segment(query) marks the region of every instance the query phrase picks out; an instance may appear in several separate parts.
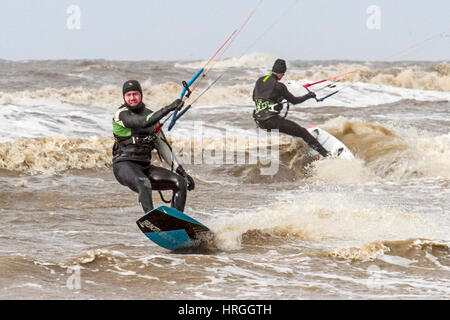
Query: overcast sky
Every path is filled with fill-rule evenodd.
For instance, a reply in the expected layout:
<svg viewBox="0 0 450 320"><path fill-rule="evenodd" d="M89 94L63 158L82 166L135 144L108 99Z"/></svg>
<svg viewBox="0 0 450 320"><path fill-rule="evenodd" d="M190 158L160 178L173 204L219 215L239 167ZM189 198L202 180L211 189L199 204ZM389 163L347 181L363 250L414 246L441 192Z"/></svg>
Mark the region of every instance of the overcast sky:
<svg viewBox="0 0 450 320"><path fill-rule="evenodd" d="M258 0L97 0L16 0L0 2L0 59L16 60L31 59L88 59L137 60L192 60L209 58L233 31L238 28L257 4ZM226 53L225 57L242 55L254 52L261 52L289 59L314 60L342 59L349 60L450 60L450 0L339 0L263 0L251 20Z"/></svg>

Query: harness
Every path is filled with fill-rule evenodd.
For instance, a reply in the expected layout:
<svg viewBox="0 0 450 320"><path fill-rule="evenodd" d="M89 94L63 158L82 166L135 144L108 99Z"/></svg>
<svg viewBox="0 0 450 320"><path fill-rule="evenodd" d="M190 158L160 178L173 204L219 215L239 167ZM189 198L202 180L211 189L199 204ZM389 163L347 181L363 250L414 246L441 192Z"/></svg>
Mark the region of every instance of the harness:
<svg viewBox="0 0 450 320"><path fill-rule="evenodd" d="M286 118L288 114L290 105L288 101L285 100L281 102L277 103L273 103L273 102L261 99L255 99L255 108L253 111L253 117L256 123L257 127L259 127L259 123L268 120L273 117L280 114L282 109L286 106L286 113L281 117Z"/></svg>
<svg viewBox="0 0 450 320"><path fill-rule="evenodd" d="M277 107L279 104L266 100L262 99L255 99L255 108L254 113L257 114L261 112L262 111L267 110L271 112L274 112L279 113L279 111L277 111L275 107Z"/></svg>
<svg viewBox="0 0 450 320"><path fill-rule="evenodd" d="M125 137L115 136L114 138L115 142L113 146L113 159L128 159L138 161L148 161L150 158L151 149L152 151L155 147L156 138L156 131L149 135L140 135L136 134L126 138Z"/></svg>
<svg viewBox="0 0 450 320"><path fill-rule="evenodd" d="M126 139L123 139L119 141L117 140L119 139L115 138L115 142L119 144L119 147L126 147L131 144L135 145L150 146L154 143L156 139L156 135L154 134L150 134L152 135L142 136L132 136Z"/></svg>

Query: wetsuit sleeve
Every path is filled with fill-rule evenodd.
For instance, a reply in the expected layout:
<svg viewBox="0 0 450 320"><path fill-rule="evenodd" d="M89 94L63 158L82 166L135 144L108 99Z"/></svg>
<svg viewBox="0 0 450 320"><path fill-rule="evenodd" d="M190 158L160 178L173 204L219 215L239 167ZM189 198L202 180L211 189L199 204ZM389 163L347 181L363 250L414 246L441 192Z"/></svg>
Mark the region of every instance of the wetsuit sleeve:
<svg viewBox="0 0 450 320"><path fill-rule="evenodd" d="M177 169L180 165L173 152L171 147L168 142L163 132L159 130L156 134L155 146L161 158L171 167L172 171L176 171Z"/></svg>
<svg viewBox="0 0 450 320"><path fill-rule="evenodd" d="M297 97L292 94L283 83L279 83L278 81L277 86L277 88L281 96L289 102L295 105L303 102L311 98L312 97L307 95L309 94L307 94L303 96L299 96Z"/></svg>
<svg viewBox="0 0 450 320"><path fill-rule="evenodd" d="M178 105L180 100L178 99L171 104L162 108L159 110L148 115L137 114L130 112L125 109L120 110L116 113L115 120L118 123L127 128L133 129L136 128L144 128L152 126L158 123L162 118L175 109Z"/></svg>
<svg viewBox="0 0 450 320"><path fill-rule="evenodd" d="M176 109L180 102L181 102L179 98L171 104L162 108L159 110L147 116L146 121L147 122L146 127L152 126L159 122L160 120L172 111Z"/></svg>
<svg viewBox="0 0 450 320"><path fill-rule="evenodd" d="M126 128L134 129L135 128L143 128L147 126L146 116L133 113L124 108L124 109L119 110L116 114L114 120L122 126Z"/></svg>

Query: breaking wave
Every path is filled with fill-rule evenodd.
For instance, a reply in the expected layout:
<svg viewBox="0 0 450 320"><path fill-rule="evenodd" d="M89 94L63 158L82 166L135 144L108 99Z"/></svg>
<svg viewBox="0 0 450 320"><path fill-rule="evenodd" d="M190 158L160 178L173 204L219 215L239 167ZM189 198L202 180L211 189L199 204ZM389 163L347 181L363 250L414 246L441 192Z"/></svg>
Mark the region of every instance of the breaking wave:
<svg viewBox="0 0 450 320"><path fill-rule="evenodd" d="M352 72L337 80L354 83L359 82L390 86L401 88L428 90L432 90L446 92L450 91L450 64L444 62L430 67L415 66L381 69L372 69L366 65L356 64L339 64L331 66L313 66L311 70L300 72L293 72L289 75L289 79L301 81L305 79L316 81L329 78L343 73Z"/></svg>
<svg viewBox="0 0 450 320"><path fill-rule="evenodd" d="M329 78L340 74L353 72L339 79L339 81L346 81L354 83L359 82L392 86L401 88L444 91L450 91L450 64L444 62L429 66L421 66L417 65L407 66L402 66L400 63L398 67L377 68L370 63L351 63L323 64L319 62L311 66L301 62L293 61L289 67L287 75L287 79L297 80L301 81L305 79L316 81ZM233 57L216 62L215 67L220 68L239 68L259 69L270 73L270 69L276 57L263 53L252 53L239 57ZM200 62L181 64L176 64L176 67L182 67L199 69L205 64L205 60ZM300 71L297 69L306 69Z"/></svg>
<svg viewBox="0 0 450 320"><path fill-rule="evenodd" d="M243 183L266 183L297 180L307 178L313 181L318 180L339 183L354 183L385 179L396 181L417 177L450 177L450 134L438 136L428 136L409 130L394 132L380 125L358 121L351 121L341 116L325 123L322 127L340 140L356 155L356 159L349 160L337 159L328 159L313 162L314 158L309 154L309 148L303 140L280 136L279 145L269 142L269 146L278 147L279 167L274 175L261 176L261 169L268 167L267 163L246 163L240 164L235 161L227 166L225 162L221 170L235 177L241 177ZM40 138L18 139L0 144L0 168L20 172L58 172L71 169L107 168L111 166L111 149L114 141L112 137L70 138L61 137L44 137ZM204 138L198 141L193 137L170 138L169 140L182 163L195 163L192 156L197 152L211 152L219 144L225 144L225 148L230 145L224 137ZM233 152L244 152L248 161L250 152L254 152L249 147L247 138L243 137L233 141ZM192 148L186 157L186 145ZM158 158L155 154L154 159Z"/></svg>
<svg viewBox="0 0 450 320"><path fill-rule="evenodd" d="M360 195L348 195L332 192L309 192L298 195L294 201L276 203L263 210L241 213L233 217L223 218L219 221L215 221L211 228L216 235L216 242L218 247L225 250L236 250L242 248L243 240L253 236L254 232L286 238L317 242L333 240L337 246L343 246L336 243L355 242L368 244L355 249L340 248L336 251L329 252L329 254L337 257L358 259L362 257L374 258L389 251L389 245L390 241L413 239L440 239L441 235L437 226L432 221L425 221L422 217L385 204L381 205L369 200L362 199Z"/></svg>
<svg viewBox="0 0 450 320"><path fill-rule="evenodd" d="M356 71L338 80L355 84L362 83L411 89L430 90L445 92L450 91L450 64L442 63L430 66L401 66L394 68L377 69L369 64L341 63L329 65L323 65L319 64L295 67L287 74L285 81L297 81L304 82L324 79L352 71ZM219 82L199 98L199 104L207 105L252 104L251 98L254 84L258 77L269 71L274 57L263 54L251 54L245 56L226 59L215 63L218 68L233 68L244 69L248 67L249 71L236 75L228 75L232 78L227 80L226 84ZM121 104L123 100L120 86L108 85L99 88L83 87L77 82L73 87L69 86L62 88L56 86L38 90L27 90L12 92L0 92L0 105L10 104L22 99L39 99L86 106L95 105L112 106L116 107ZM172 102L174 98L178 96L182 88L180 84L170 81L152 85L152 80L143 80L142 84L144 95L144 100L151 108L159 108ZM204 62L191 64L177 64L176 66L196 68ZM205 88L215 79L207 77L205 81L201 81L201 87ZM106 66L100 65L89 65L85 68L102 70ZM196 98L202 90L196 90L191 98ZM115 70L114 65L108 66L108 70Z"/></svg>
<svg viewBox="0 0 450 320"><path fill-rule="evenodd" d="M265 53L249 53L251 54L244 55L240 57L233 57L224 59L213 63L213 67L218 68L259 68L266 69L271 66L276 59L277 58L273 56ZM175 64L175 67L191 68L195 69L199 69L203 67L207 61L198 61L200 62L183 63L179 63Z"/></svg>
<svg viewBox="0 0 450 320"><path fill-rule="evenodd" d="M44 137L42 138L18 139L0 144L0 168L13 171L33 173L44 172L49 173L64 171L70 169L80 169L103 168L107 167L111 165L111 151L113 143L113 138L101 138L95 137L87 139L75 138L51 137Z"/></svg>

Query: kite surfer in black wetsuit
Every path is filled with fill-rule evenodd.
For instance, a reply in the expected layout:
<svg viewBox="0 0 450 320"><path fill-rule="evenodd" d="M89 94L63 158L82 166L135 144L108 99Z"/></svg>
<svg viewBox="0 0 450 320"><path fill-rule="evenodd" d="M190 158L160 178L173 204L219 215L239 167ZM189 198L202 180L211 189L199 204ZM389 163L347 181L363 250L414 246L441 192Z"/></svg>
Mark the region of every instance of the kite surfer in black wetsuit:
<svg viewBox="0 0 450 320"><path fill-rule="evenodd" d="M284 75L287 69L285 60L277 59L274 64L271 73L258 79L253 90L253 100L255 104L255 109L253 112L253 118L259 127L266 130L278 129L282 133L301 138L312 148L325 157L330 153L303 127L292 121L288 120L284 117L280 116L280 112L283 107L282 102L284 99L293 104L298 104L316 96L314 92L310 92L306 95L297 97L292 94L283 83L279 82Z"/></svg>
<svg viewBox="0 0 450 320"><path fill-rule="evenodd" d="M192 190L196 187L192 177L186 173L175 157L170 146L159 125L159 121L172 111L183 106L183 102L179 99L155 112L148 109L142 101L142 88L137 80L129 80L123 84L123 97L125 102L116 112L113 119L113 130L115 141L113 148L113 172L119 183L128 187L139 194L139 201L145 213L153 209L152 190L173 190L173 195L171 201L171 207L183 212L185 206L187 190ZM155 148L160 156L172 169L170 170L151 164L151 152Z"/></svg>

